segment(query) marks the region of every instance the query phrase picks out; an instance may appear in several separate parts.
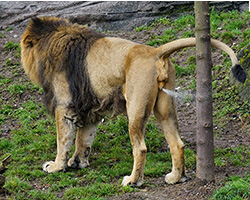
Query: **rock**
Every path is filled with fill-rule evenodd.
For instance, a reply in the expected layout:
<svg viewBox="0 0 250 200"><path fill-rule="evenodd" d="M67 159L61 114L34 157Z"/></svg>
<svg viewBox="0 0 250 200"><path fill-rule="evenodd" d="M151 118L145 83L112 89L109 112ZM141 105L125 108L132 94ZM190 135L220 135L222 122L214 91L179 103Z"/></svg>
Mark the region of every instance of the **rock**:
<svg viewBox="0 0 250 200"><path fill-rule="evenodd" d="M11 1L0 2L0 29L3 29L9 26L26 26L27 22L31 17L40 16L53 16L69 18L71 21L83 24L90 24L90 28L97 28L101 30L131 30L135 27L148 24L155 20L157 17L164 16L176 17L179 15L189 12L193 12L194 3L191 1L117 1L86 1L82 2L66 1L59 1L55 2L51 1L47 2L43 1L32 2L18 1L13 2ZM235 9L242 10L248 9L248 2L242 2L229 1L225 2L211 2L210 5L215 6L215 10L226 10L226 11Z"/></svg>

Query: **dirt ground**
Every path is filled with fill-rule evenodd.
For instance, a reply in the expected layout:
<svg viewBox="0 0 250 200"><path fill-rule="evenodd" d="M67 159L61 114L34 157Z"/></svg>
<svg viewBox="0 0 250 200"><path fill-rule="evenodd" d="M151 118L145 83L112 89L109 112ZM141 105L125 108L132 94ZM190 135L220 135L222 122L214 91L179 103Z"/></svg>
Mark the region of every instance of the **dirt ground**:
<svg viewBox="0 0 250 200"><path fill-rule="evenodd" d="M229 166L225 167L216 167L215 182L204 185L197 184L194 176L195 172L191 171L187 171L187 175L191 178L188 182L172 185L167 185L164 181L164 177L147 179L145 184L139 189L139 192L130 193L126 193L122 195L109 197L110 200L115 199L123 200L128 199L140 200L153 199L157 200L168 199L188 199L193 200L198 199L200 200L209 198L212 194L214 190L218 188L226 177L231 176L235 174L239 175L244 174L246 170L250 171L250 169L244 169L233 166ZM194 100L188 103L177 100L177 110L180 132L182 138L189 148L196 150L195 134L196 128L196 117L195 102ZM233 121L229 121L224 130L220 135L220 138L215 137L215 147L225 148L226 147L235 147L239 145L250 145L249 135L246 134L249 129L249 124L242 124L240 120ZM7 32L3 31L5 38L0 38L0 73L5 76L2 69L7 58L15 60L16 58L2 50L6 43L11 41L18 42L22 33L23 33L24 28L16 28L14 27L12 31ZM135 41L139 43L145 43L150 35L144 35L143 32L139 33L135 32L127 33L123 33L111 33L111 35L116 36ZM14 123L8 122L3 124L1 137L8 137L8 133L14 128ZM21 104L29 97L19 97L21 98L16 100L16 106ZM1 98L6 99L10 97L5 94L1 94ZM185 60L188 55L184 55L180 60ZM160 34L163 30L159 29L156 31ZM167 148L167 144L163 144L163 148Z"/></svg>

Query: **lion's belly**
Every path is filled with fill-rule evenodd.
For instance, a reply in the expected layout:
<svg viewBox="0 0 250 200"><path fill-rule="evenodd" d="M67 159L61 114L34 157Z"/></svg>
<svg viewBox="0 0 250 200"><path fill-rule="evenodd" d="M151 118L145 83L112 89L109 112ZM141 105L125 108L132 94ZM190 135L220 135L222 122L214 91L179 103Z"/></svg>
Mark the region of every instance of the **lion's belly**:
<svg viewBox="0 0 250 200"><path fill-rule="evenodd" d="M117 87L121 87L124 83L125 82L124 77L124 72L114 72L113 70L107 71L103 66L103 69L100 65L96 70L92 71L93 72L89 75L90 77L91 85L97 97L103 99L101 98L105 98L111 94Z"/></svg>
<svg viewBox="0 0 250 200"><path fill-rule="evenodd" d="M122 39L105 37L96 41L89 51L87 58L87 67L92 87L94 91L98 98L105 98L112 94L117 88L122 86L125 82L125 71L126 59L128 52L131 47L135 45L135 43Z"/></svg>

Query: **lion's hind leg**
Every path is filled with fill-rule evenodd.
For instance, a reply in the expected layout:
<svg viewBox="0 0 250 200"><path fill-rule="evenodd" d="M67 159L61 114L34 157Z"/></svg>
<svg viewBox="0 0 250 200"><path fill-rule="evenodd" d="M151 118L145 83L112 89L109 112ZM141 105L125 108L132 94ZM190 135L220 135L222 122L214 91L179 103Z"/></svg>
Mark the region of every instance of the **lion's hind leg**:
<svg viewBox="0 0 250 200"><path fill-rule="evenodd" d="M44 163L43 168L44 171L50 173L56 172L64 170L67 166L68 154L72 146L75 135L76 129L77 131L77 126L74 124L72 120L65 117L67 115L68 109L63 106L58 106L56 109L56 115L57 135L57 155L55 161L51 161Z"/></svg>
<svg viewBox="0 0 250 200"><path fill-rule="evenodd" d="M172 157L172 172L166 175L165 180L168 184L173 184L177 182L183 182L186 180L184 162L184 145L180 138L179 134L178 133L178 125L176 113L175 109L175 105L174 98L165 94L163 91L160 91L158 97L154 110L154 114L163 131L168 144L169 144L170 148L170 152Z"/></svg>
<svg viewBox="0 0 250 200"><path fill-rule="evenodd" d="M96 128L97 124L91 124L84 127L82 127L78 129L75 143L75 152L71 159L68 161L68 165L69 167L78 168L84 168L88 166L89 164L88 158L90 154L91 150L91 147L96 134Z"/></svg>
<svg viewBox="0 0 250 200"><path fill-rule="evenodd" d="M129 133L131 142L133 149L133 151L134 163L132 172L130 176L125 176L122 182L123 187L124 186L128 185L137 186L141 186L143 183L143 176L145 165L146 158L146 154L147 150L144 138L145 136L145 129L146 123L143 118L144 117L134 118L134 121L130 116L129 123Z"/></svg>
<svg viewBox="0 0 250 200"><path fill-rule="evenodd" d="M125 176L122 182L123 186L129 185L140 186L143 184L143 177L145 165L147 148L145 142L145 131L147 122L150 115L153 109L156 99L158 89L158 85L156 79L151 71L148 73L146 73L148 69L147 67L143 73L135 72L128 82L126 86L126 95L125 93L127 104L127 112L129 123L129 133L132 146L133 150L133 155L134 161L133 168L132 172L130 176ZM138 74L141 74L139 82L138 80Z"/></svg>

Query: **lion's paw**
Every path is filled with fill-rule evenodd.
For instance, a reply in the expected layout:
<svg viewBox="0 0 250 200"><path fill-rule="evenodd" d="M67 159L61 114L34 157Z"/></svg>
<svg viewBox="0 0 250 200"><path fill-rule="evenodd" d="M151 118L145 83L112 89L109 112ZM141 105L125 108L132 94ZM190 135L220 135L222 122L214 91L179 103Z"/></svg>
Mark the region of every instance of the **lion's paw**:
<svg viewBox="0 0 250 200"><path fill-rule="evenodd" d="M143 180L136 181L135 182L131 176L126 176L123 178L122 185L123 186L127 186L127 185L140 187L143 183Z"/></svg>
<svg viewBox="0 0 250 200"><path fill-rule="evenodd" d="M168 174L167 174L165 178L166 183L171 184L186 182L188 179L186 176L181 176L181 175L180 173L176 173L172 172Z"/></svg>
<svg viewBox="0 0 250 200"><path fill-rule="evenodd" d="M169 184L174 184L178 182L180 180L181 176L179 173L176 173L172 172L168 174L167 174L165 178L165 181Z"/></svg>
<svg viewBox="0 0 250 200"><path fill-rule="evenodd" d="M89 162L88 159L84 158L86 159L80 160L77 155L74 159L73 156L68 162L68 167L77 168L81 168L79 169L85 168L89 166Z"/></svg>
<svg viewBox="0 0 250 200"><path fill-rule="evenodd" d="M72 159L69 160L67 166L68 164L68 167L74 168L78 168L78 162L76 160Z"/></svg>
<svg viewBox="0 0 250 200"><path fill-rule="evenodd" d="M52 161L47 161L49 162L45 162L43 165L43 171L47 172L48 173L52 173L60 171L64 171L65 169L65 168L59 165Z"/></svg>

